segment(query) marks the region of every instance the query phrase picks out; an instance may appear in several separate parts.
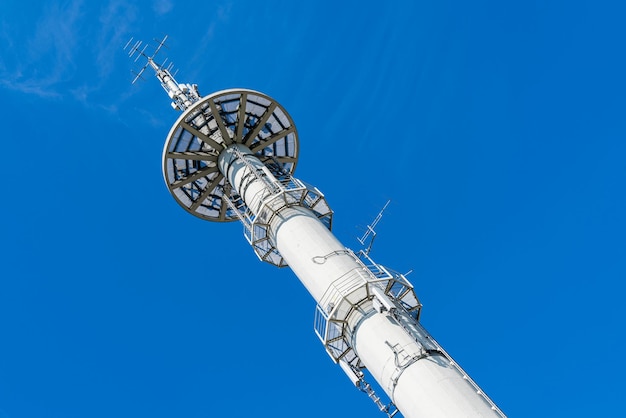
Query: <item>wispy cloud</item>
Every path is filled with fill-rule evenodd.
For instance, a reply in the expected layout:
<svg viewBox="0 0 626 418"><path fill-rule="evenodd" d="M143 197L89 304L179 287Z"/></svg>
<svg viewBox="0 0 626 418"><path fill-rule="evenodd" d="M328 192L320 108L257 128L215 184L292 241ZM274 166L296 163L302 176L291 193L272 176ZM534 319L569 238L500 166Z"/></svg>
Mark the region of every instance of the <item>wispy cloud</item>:
<svg viewBox="0 0 626 418"><path fill-rule="evenodd" d="M0 21L0 43L4 46L0 52L0 87L17 91L27 94L51 98L69 95L79 101L86 103L90 93L101 89L107 78L114 69L116 59L121 58L120 49L127 40L138 15L137 7L122 0L108 0L102 7L89 9L83 0L64 1L56 0L48 3L39 11L40 17L32 19L36 22L33 26L7 20ZM98 77L88 77L93 73ZM37 9L32 11L37 16Z"/></svg>
<svg viewBox="0 0 626 418"><path fill-rule="evenodd" d="M100 30L97 38L98 40L96 62L98 69L98 73L101 79L110 74L113 69L115 58L119 53L121 47L127 42L132 26L136 21L138 14L137 8L133 5L124 0L111 0L101 12L99 19L100 24Z"/></svg>
<svg viewBox="0 0 626 418"><path fill-rule="evenodd" d="M56 85L70 79L75 71L75 52L78 36L78 27L81 15L82 0L74 0L61 5L57 2L46 5L43 17L36 22L34 32L26 43L26 48L19 51L11 50L13 54L11 65L5 65L2 69L3 73L0 82L3 87L41 96L58 96L59 92L55 89ZM16 41L8 32L6 21L3 25L3 38L10 46ZM16 33L12 36L22 36L21 31L11 29L11 33Z"/></svg>
<svg viewBox="0 0 626 418"><path fill-rule="evenodd" d="M231 11L233 5L233 1L227 1L217 7L217 15L219 19L223 21L227 21L230 19Z"/></svg>
<svg viewBox="0 0 626 418"><path fill-rule="evenodd" d="M173 4L172 0L156 0L153 4L153 9L156 14L160 16L168 13L172 10L174 5Z"/></svg>
<svg viewBox="0 0 626 418"><path fill-rule="evenodd" d="M191 59L191 62L198 63L204 61L208 47L214 39L216 27L218 26L218 22L228 22L230 19L233 2L230 0L219 5L215 10L215 15L217 19L208 22L203 37L196 43L195 52Z"/></svg>

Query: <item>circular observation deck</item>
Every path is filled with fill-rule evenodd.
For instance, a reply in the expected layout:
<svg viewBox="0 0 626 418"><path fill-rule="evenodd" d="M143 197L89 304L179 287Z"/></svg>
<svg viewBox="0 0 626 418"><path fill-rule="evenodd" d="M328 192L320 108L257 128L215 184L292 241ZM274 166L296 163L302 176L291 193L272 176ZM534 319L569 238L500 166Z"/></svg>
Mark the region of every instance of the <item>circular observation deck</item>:
<svg viewBox="0 0 626 418"><path fill-rule="evenodd" d="M271 98L259 92L245 89L232 89L217 92L207 96L195 103L181 115L170 131L163 152L163 175L169 191L183 208L192 214L203 219L220 222L238 220L237 211L222 197L226 196L232 202L242 200L220 172L217 165L218 155L229 146L236 143L245 145L265 164L279 169L284 173L293 174L298 158L298 140L296 128L291 118L284 108Z"/></svg>

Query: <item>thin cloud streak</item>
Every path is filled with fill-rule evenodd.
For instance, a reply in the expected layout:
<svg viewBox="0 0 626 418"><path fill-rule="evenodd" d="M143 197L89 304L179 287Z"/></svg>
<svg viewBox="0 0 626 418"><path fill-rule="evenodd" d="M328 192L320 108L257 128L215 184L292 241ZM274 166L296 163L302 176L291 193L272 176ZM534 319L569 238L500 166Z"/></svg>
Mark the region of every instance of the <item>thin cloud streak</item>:
<svg viewBox="0 0 626 418"><path fill-rule="evenodd" d="M113 0L108 3L107 7L103 9L99 18L101 25L100 33L98 35L98 53L96 57L96 64L98 68L98 73L101 78L108 76L113 70L116 56L119 55L119 49L123 47L129 36L130 30L133 24L137 19L138 11L136 7L120 0Z"/></svg>
<svg viewBox="0 0 626 418"><path fill-rule="evenodd" d="M74 0L65 7L60 6L58 2L46 6L43 17L35 24L35 31L27 42L28 47L15 56L12 68L5 66L2 70L1 85L6 88L43 97L56 97L61 96L58 85L71 79L75 71L75 59L80 21L82 16L81 8L82 0ZM6 33L9 31L22 37L20 31L9 30L4 22L2 32L4 38L12 45L13 39Z"/></svg>
<svg viewBox="0 0 626 418"><path fill-rule="evenodd" d="M122 48L128 39L133 25L137 20L139 12L136 6L127 4L121 0L109 0L98 10L88 11L83 0L73 0L67 3L54 1L35 12L35 24L30 27L11 21L0 21L0 40L5 47L0 53L0 88L42 98L56 100L65 97L72 99L86 107L101 109L108 113L115 113L118 105L129 97L130 93L117 95L117 103L100 103L95 96L104 91L107 81L116 69L114 64L123 58ZM12 45L17 44L20 39L28 46L17 51ZM83 40L95 37L95 42L88 43Z"/></svg>
<svg viewBox="0 0 626 418"><path fill-rule="evenodd" d="M160 16L164 15L168 13L172 10L174 6L172 1L170 0L157 0L153 5L153 9L155 13L159 16Z"/></svg>

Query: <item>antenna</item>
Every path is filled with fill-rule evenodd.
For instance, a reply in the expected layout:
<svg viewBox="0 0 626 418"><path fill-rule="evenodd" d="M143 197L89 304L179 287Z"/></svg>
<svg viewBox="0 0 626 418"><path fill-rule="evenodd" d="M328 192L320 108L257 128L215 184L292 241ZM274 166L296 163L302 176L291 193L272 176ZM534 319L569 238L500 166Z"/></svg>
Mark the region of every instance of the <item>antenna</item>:
<svg viewBox="0 0 626 418"><path fill-rule="evenodd" d="M143 57L147 61L138 72L130 71L135 75L132 84L141 78L146 68L151 67L154 71L156 76L160 81L162 86L172 101L171 106L177 110L185 110L201 98L196 84L182 84L177 82L174 77L176 72L172 76L173 63L170 61L166 68L167 57L162 64L156 63L155 58L162 48L166 46L167 35L161 40L153 39L157 44L152 55L145 53L149 46L138 39L133 45L133 37L124 45L124 50L128 50L128 56L131 58L135 57L134 62L136 62Z"/></svg>
<svg viewBox="0 0 626 418"><path fill-rule="evenodd" d="M368 255L371 250L376 234L375 228L379 221L382 219L383 213L391 201L392 200L388 200L371 224L367 226L367 230L362 237L357 239L361 244L365 246L366 240L371 234L371 239L370 239L366 249L363 251L365 255Z"/></svg>

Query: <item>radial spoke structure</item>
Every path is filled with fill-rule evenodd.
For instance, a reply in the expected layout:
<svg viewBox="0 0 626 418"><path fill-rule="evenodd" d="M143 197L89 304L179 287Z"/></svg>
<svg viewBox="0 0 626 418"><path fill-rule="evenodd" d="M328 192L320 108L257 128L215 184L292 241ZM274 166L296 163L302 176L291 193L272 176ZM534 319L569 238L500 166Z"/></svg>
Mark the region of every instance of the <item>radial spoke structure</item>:
<svg viewBox="0 0 626 418"><path fill-rule="evenodd" d="M188 211L201 218L214 221L230 221L239 219L238 212L222 201L225 195L232 203L240 199L235 189L226 190L224 178L216 168L217 155L230 145L237 143L249 146L252 153L261 160L274 162L283 173L290 174L294 171L298 156L298 141L296 128L288 113L276 102L264 94L250 90L225 90L207 96L198 101L183 113L170 132L163 155L163 168L165 180L176 201Z"/></svg>

